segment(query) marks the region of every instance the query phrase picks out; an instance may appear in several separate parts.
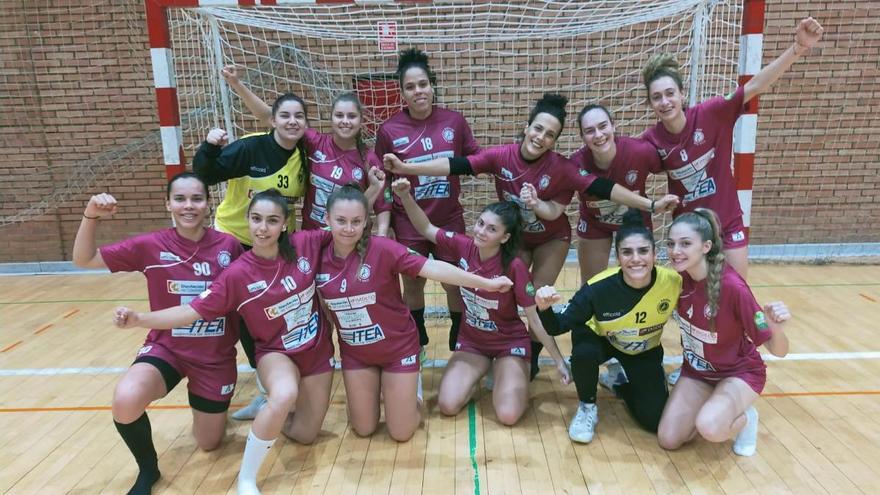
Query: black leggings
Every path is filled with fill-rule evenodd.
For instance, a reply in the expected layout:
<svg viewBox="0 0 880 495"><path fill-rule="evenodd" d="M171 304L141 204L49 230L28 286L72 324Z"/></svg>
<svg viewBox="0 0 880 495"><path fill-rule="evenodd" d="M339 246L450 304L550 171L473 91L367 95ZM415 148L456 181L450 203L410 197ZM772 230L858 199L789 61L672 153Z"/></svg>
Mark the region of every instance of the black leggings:
<svg viewBox="0 0 880 495"><path fill-rule="evenodd" d="M597 390L599 366L612 357L616 358L623 367L629 382L616 388L616 392L625 402L631 414L641 427L656 433L668 395L665 373L662 366L663 358L663 348L659 346L636 355L625 354L612 346L607 339L589 331L574 331L572 335L572 346L571 369L580 402L595 403Z"/></svg>

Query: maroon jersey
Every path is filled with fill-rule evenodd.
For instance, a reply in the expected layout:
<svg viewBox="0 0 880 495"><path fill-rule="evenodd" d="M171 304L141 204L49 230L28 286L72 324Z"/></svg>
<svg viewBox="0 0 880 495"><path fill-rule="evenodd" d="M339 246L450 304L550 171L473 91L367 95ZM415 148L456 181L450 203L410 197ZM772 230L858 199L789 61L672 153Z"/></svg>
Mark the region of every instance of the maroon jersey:
<svg viewBox="0 0 880 495"><path fill-rule="evenodd" d="M440 229L437 234L436 239L438 251L445 259L456 260L459 267L464 270L489 279L507 275L513 282L513 290L503 293L460 287L461 296L466 308L461 328L461 335L466 336L468 340L478 345L482 343L491 346L520 337L528 338L529 334L526 326L519 316L517 306L526 307L535 305L534 297L535 291L528 268L518 256L511 261L507 273L504 272L500 253L486 260L481 260L479 249L470 237Z"/></svg>
<svg viewBox="0 0 880 495"><path fill-rule="evenodd" d="M356 183L365 191L369 186L366 170L373 166L383 169L381 161L371 149L362 156L359 149L345 150L338 147L334 142L331 134L324 134L308 128L304 136L306 147L309 151L309 182L302 210L302 230L317 229L326 226L325 215L327 200L334 190L344 185ZM383 194L379 194L373 208L375 214L390 210L391 206Z"/></svg>
<svg viewBox="0 0 880 495"><path fill-rule="evenodd" d="M384 122L378 130L375 151L380 158L387 153L393 153L406 162L416 163L441 158L472 155L478 151L479 147L467 122L460 113L434 106L431 115L425 120L414 120L405 109ZM415 199L433 224L443 226L463 216L463 210L459 201L460 183L458 176L404 176L410 181ZM409 220L399 199L395 195L392 208L392 221L396 236L401 239L416 240L422 239Z"/></svg>
<svg viewBox="0 0 880 495"><path fill-rule="evenodd" d="M409 250L395 241L373 235L370 239L363 261L356 249L344 259L336 256L331 246L324 250L316 279L321 297L332 313L338 334L343 361L347 355L367 364L386 362L400 356L418 355L419 345L417 328L401 295L399 274L417 277L427 259Z"/></svg>
<svg viewBox="0 0 880 495"><path fill-rule="evenodd" d="M209 287L214 280L242 253L241 244L232 236L209 228L198 242L194 242L179 235L175 228L168 228L128 239L100 248L102 258L111 272L130 271L140 271L146 276L151 311L156 311L189 303ZM184 360L196 363L217 363L236 358L235 344L238 339L238 318L233 309L227 312L218 314L208 321L198 320L190 325L169 330L152 329L145 340L144 349L155 343L168 348Z"/></svg>
<svg viewBox="0 0 880 495"><path fill-rule="evenodd" d="M658 153L652 144L644 140L623 136L615 136L616 154L609 167L603 170L596 165L591 150L586 145L569 157L579 168L595 176L611 180L646 198L646 181L649 175L663 172ZM618 230L628 207L614 202L608 199L603 199L581 192L579 196L581 201L579 210L581 222L578 227L579 232L582 226L586 229L601 227L604 231L614 232ZM645 212L644 217L647 226L651 226L651 215Z"/></svg>
<svg viewBox="0 0 880 495"><path fill-rule="evenodd" d="M521 207L525 224L523 236L524 242L529 245L535 245L570 234L571 230L567 215L563 214L553 220L542 220L531 210L526 208L520 198L520 192L524 183L530 183L536 188L539 199L546 201L551 200L563 205L568 205L574 192L583 191L591 185L596 177L578 171L576 165L561 155L553 151L547 151L534 162L526 162L520 154L520 144L513 143L485 149L468 158L475 174L490 174L494 176L496 192L499 200L513 201Z"/></svg>
<svg viewBox="0 0 880 495"><path fill-rule="evenodd" d="M707 278L696 283L686 272L682 273L683 284L675 315L680 327L684 354L684 366L702 377L712 380L754 371L764 372L765 366L757 348L771 338L764 315L747 284L731 266L725 265L722 272L721 289L718 313L715 319L715 332L710 331L708 313L709 309L706 288Z"/></svg>
<svg viewBox="0 0 880 495"><path fill-rule="evenodd" d="M191 303L192 308L204 318L210 318L236 310L245 321L260 353L273 352L292 354L313 351L320 348L326 349L328 344L332 357L332 343L328 324L322 316L316 293L315 279L322 248L332 242L332 234L324 230L309 230L292 233L288 238L296 253L296 259L288 262L280 256L273 260L262 258L250 251L244 254L223 273L210 287Z"/></svg>
<svg viewBox="0 0 880 495"><path fill-rule="evenodd" d="M687 122L681 133L673 135L659 122L653 127L646 130L642 137L654 145L661 157L663 169L667 172L670 194L678 195L682 202L673 214L676 216L699 207L712 209L718 214L722 225L728 225L731 221L742 216L731 165L734 125L744 110L744 90L741 85L733 94L709 99L686 110L685 114Z"/></svg>

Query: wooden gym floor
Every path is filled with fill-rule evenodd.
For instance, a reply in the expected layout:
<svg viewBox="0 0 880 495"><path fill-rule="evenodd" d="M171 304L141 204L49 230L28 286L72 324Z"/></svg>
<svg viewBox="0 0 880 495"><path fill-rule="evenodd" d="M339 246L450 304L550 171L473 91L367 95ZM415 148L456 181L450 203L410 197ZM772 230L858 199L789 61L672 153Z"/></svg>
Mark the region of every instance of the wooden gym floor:
<svg viewBox="0 0 880 495"><path fill-rule="evenodd" d="M331 407L318 443L307 447L281 439L266 460L259 478L263 493L499 494L534 493L582 494L619 493L878 493L880 472L880 266L801 266L753 265L749 278L758 300L785 299L795 316L787 330L792 343L790 358L769 362L769 383L757 405L760 415L758 453L749 459L733 456L729 445L697 441L674 453L658 448L655 437L637 428L620 401L600 390L598 434L591 445L572 444L566 430L577 404L574 386L561 387L551 369L543 370L531 388L531 408L514 428L503 427L495 419L487 391L455 418L442 417L436 409L436 393L442 369L430 367L423 372L429 416L411 441L397 444L382 428L371 438L357 438L347 426L341 377L337 372ZM145 285L140 274L12 276L0 278L0 494L123 493L132 484L137 468L113 426L109 409L114 384L139 348L146 331L115 329L110 322L111 309L122 303L146 310ZM154 494L232 493L249 422L228 422L226 443L214 453L199 452L190 434L191 417L182 384L149 411L163 475ZM428 358L444 360L447 320L436 320L431 328L432 344ZM232 408L243 406L254 394L254 374L242 371ZM677 329L670 323L663 340L669 360L680 356ZM564 354L570 349L568 337L559 339ZM564 280L575 280L574 267L568 267Z"/></svg>

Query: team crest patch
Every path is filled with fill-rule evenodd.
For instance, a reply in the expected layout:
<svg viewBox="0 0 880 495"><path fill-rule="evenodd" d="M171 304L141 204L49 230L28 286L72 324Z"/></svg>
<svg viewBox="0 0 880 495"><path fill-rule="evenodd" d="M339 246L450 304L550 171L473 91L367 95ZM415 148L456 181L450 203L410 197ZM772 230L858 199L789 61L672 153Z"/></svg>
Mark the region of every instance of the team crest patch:
<svg viewBox="0 0 880 495"><path fill-rule="evenodd" d="M693 141L695 145L699 145L703 143L705 141L705 137L703 132L702 129L697 128L694 134Z"/></svg>
<svg viewBox="0 0 880 495"><path fill-rule="evenodd" d="M669 310L671 305L669 299L662 299L658 305L657 310L660 314L665 313Z"/></svg>
<svg viewBox="0 0 880 495"><path fill-rule="evenodd" d="M451 127L447 127L443 129L442 134L442 138L448 143L452 143L455 137L455 131Z"/></svg>
<svg viewBox="0 0 880 495"><path fill-rule="evenodd" d="M629 170L625 176L625 180L628 185L634 185L636 181L638 178L638 172L634 170Z"/></svg>
<svg viewBox="0 0 880 495"><path fill-rule="evenodd" d="M550 183L550 179L549 175L544 174L546 175L541 176L540 180L539 181L539 189L543 190L547 188L548 187Z"/></svg>
<svg viewBox="0 0 880 495"><path fill-rule="evenodd" d="M707 303L704 307L703 313L705 318L710 319L712 318L712 312L710 307Z"/></svg>
<svg viewBox="0 0 880 495"><path fill-rule="evenodd" d="M304 274L309 274L311 270L311 265L308 259L304 257L299 257L297 261L297 268Z"/></svg>
<svg viewBox="0 0 880 495"><path fill-rule="evenodd" d="M530 280L526 285L525 289L526 293L530 296L534 296L536 292L533 284Z"/></svg>
<svg viewBox="0 0 880 495"><path fill-rule="evenodd" d="M222 267L228 267L231 262L231 253L224 250L219 252L217 256L217 260L218 264Z"/></svg>
<svg viewBox="0 0 880 495"><path fill-rule="evenodd" d="M370 265L366 264L362 264L358 271L357 278L359 281L364 282L368 281L371 275L371 269Z"/></svg>
<svg viewBox="0 0 880 495"><path fill-rule="evenodd" d="M754 316L754 320L756 327L760 330L768 330L768 325L764 313L761 311L757 311Z"/></svg>
<svg viewBox="0 0 880 495"><path fill-rule="evenodd" d="M352 175L354 179L358 181L362 180L363 176L363 172L360 168L356 168L352 170Z"/></svg>

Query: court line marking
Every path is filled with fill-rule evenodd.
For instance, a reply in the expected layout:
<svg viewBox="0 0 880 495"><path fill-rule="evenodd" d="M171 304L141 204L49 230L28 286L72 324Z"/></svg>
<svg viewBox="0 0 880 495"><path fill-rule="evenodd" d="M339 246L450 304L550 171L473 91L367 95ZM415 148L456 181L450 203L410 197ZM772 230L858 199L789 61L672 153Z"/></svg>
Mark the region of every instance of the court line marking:
<svg viewBox="0 0 880 495"><path fill-rule="evenodd" d="M70 368L36 368L0 369L0 377L27 376L76 375L92 375L123 374L129 367L72 367ZM799 361L822 360L865 360L880 359L880 351L871 351L869 352L804 353L793 353L781 358L768 354L762 354L762 358L766 361ZM445 368L449 360L443 359L427 359L423 364L423 368ZM682 356L665 356L663 363L669 365L677 365L682 363ZM248 364L238 364L238 372L244 374L255 372ZM555 364L552 359L545 357L540 360L541 365L550 366ZM4 352L22 342L18 341L0 352ZM335 369L341 369L339 363L336 363Z"/></svg>
<svg viewBox="0 0 880 495"><path fill-rule="evenodd" d="M865 299L866 299L872 302L877 302L877 300L865 294L860 293L859 295Z"/></svg>
<svg viewBox="0 0 880 495"><path fill-rule="evenodd" d="M474 495L480 495L480 481L479 470L476 457L477 447L476 411L476 406L474 401L472 398L468 404L469 445L469 454L473 473Z"/></svg>

